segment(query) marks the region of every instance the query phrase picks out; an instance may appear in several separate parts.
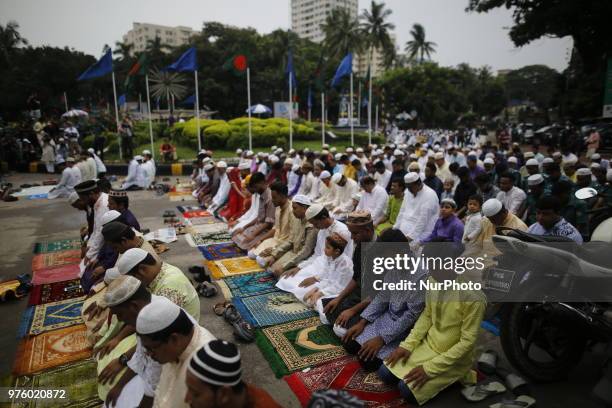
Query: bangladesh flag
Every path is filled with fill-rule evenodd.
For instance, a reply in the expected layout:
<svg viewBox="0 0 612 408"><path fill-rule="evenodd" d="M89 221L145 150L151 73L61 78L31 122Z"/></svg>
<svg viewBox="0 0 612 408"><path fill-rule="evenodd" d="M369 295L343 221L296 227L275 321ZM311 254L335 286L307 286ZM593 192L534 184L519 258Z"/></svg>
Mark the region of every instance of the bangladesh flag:
<svg viewBox="0 0 612 408"><path fill-rule="evenodd" d="M137 61L128 72L124 85L126 92L128 91L137 75L145 75L148 68L148 58L146 53L142 53Z"/></svg>
<svg viewBox="0 0 612 408"><path fill-rule="evenodd" d="M237 76L241 76L245 74L248 67L248 61L247 57L243 54L238 54L227 60L223 66L223 70L231 71Z"/></svg>

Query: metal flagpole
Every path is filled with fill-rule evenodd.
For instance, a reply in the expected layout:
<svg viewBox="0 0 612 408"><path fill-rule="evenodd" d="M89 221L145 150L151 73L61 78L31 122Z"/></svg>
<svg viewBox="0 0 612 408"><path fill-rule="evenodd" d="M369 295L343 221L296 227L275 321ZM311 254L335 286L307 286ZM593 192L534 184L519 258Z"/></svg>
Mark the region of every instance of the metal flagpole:
<svg viewBox="0 0 612 408"><path fill-rule="evenodd" d="M145 74L146 89L147 99L148 115L149 127L151 150L153 160L155 160L154 137L153 139L152 117L150 102L150 96L149 87L148 74Z"/></svg>
<svg viewBox="0 0 612 408"><path fill-rule="evenodd" d="M69 110L68 106L68 102L67 95L66 91L64 91L64 95L65 109L67 111Z"/></svg>
<svg viewBox="0 0 612 408"><path fill-rule="evenodd" d="M322 135L322 145L326 144L325 143L325 94L321 92L321 115Z"/></svg>
<svg viewBox="0 0 612 408"><path fill-rule="evenodd" d="M112 82L113 86L114 102L116 121L117 131L118 138L119 137L120 131L120 125L118 111L117 95L116 90L115 75L113 70L112 75ZM119 155L120 159L123 159L122 153L121 142L119 144Z"/></svg>
<svg viewBox="0 0 612 408"><path fill-rule="evenodd" d="M201 131L200 126L199 101L198 80L198 75L197 70L194 70L195 84L195 106L196 124L197 128L198 146L198 150L199 152L202 148L202 143L200 135Z"/></svg>
<svg viewBox="0 0 612 408"><path fill-rule="evenodd" d="M248 116L248 120L249 118L248 124L249 146L249 150L252 150L252 133L251 112L251 102L250 81L250 69L248 66L246 71L247 77L247 88L248 110L247 108Z"/></svg>
<svg viewBox="0 0 612 408"><path fill-rule="evenodd" d="M140 94L139 92L139 111L141 115L143 115L142 102L141 92Z"/></svg>
<svg viewBox="0 0 612 408"><path fill-rule="evenodd" d="M290 124L289 129L289 148L292 149L292 140L293 136L292 125L292 114L293 107L292 86L292 74L290 71L289 76L289 97L290 101L289 116L289 120Z"/></svg>
<svg viewBox="0 0 612 408"><path fill-rule="evenodd" d="M358 84L358 124L361 125L361 97L362 89L361 91L362 86L361 85L361 81L359 81Z"/></svg>
<svg viewBox="0 0 612 408"><path fill-rule="evenodd" d="M369 86L368 107L368 128L369 144L372 144L372 111L371 107L373 102L372 101L372 68L370 65L369 73L370 71L369 80Z"/></svg>
<svg viewBox="0 0 612 408"><path fill-rule="evenodd" d="M353 74L351 71L350 78L350 93L349 112L350 130L351 134L351 146L354 146L354 135L353 114Z"/></svg>
<svg viewBox="0 0 612 408"><path fill-rule="evenodd" d="M378 121L379 117L378 110L378 105L376 105L375 112L376 112L375 119L375 124L374 131L376 132L378 129Z"/></svg>

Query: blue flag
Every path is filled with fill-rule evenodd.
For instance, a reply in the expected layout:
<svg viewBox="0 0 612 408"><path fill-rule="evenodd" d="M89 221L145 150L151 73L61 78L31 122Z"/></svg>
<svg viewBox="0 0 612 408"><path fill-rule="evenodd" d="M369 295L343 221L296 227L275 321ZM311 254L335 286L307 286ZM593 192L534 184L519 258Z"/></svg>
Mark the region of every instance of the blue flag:
<svg viewBox="0 0 612 408"><path fill-rule="evenodd" d="M113 68L112 63L112 52L109 48L106 53L95 63L91 66L76 79L79 81L100 77L108 74L112 72Z"/></svg>
<svg viewBox="0 0 612 408"><path fill-rule="evenodd" d="M193 106L195 103L195 94L192 94L179 103L179 106Z"/></svg>
<svg viewBox="0 0 612 408"><path fill-rule="evenodd" d="M291 49L288 52L288 58L287 65L285 73L287 76L288 84L289 82L289 78L291 78L291 83L293 88L297 88L297 80L295 74L293 63L293 57Z"/></svg>
<svg viewBox="0 0 612 408"><path fill-rule="evenodd" d="M331 83L331 87L336 87L340 82L342 78L346 76L351 74L352 70L352 63L353 57L352 53L348 53L341 62L337 69L337 70Z"/></svg>
<svg viewBox="0 0 612 408"><path fill-rule="evenodd" d="M198 69L195 47L191 47L176 61L172 64L166 67L165 70L168 71L180 72L195 71Z"/></svg>
<svg viewBox="0 0 612 408"><path fill-rule="evenodd" d="M118 101L118 105L121 106L125 105L127 103L126 94L123 94L119 96Z"/></svg>
<svg viewBox="0 0 612 408"><path fill-rule="evenodd" d="M309 85L308 91L307 106L308 108L312 108L313 105L311 88Z"/></svg>

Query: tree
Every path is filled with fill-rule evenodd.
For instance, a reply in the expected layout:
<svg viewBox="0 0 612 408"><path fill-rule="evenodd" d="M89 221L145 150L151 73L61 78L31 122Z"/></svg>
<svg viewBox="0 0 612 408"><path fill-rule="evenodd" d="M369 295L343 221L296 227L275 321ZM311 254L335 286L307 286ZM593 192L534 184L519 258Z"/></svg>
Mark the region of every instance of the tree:
<svg viewBox="0 0 612 408"><path fill-rule="evenodd" d="M558 96L559 86L561 76L558 72L544 65L531 65L512 71L505 76L505 87L507 95L510 99L521 100L528 100L534 102L539 109L546 110L554 106Z"/></svg>
<svg viewBox="0 0 612 408"><path fill-rule="evenodd" d="M419 63L423 63L425 55L429 59L431 59L431 54L435 52L436 42L426 41L425 29L421 24L415 23L410 33L413 39L407 42L405 50L408 54L409 60L414 61L420 54Z"/></svg>
<svg viewBox="0 0 612 408"><path fill-rule="evenodd" d="M7 64L10 59L10 54L17 48L22 45L28 45L28 41L21 36L18 30L20 25L14 21L9 21L4 27L0 25L0 54L3 62Z"/></svg>
<svg viewBox="0 0 612 408"><path fill-rule="evenodd" d="M167 53L172 51L173 47L169 45L162 42L160 37L156 36L153 40L148 39L145 51L148 55L150 61L152 65L157 66L161 64L161 62L166 60Z"/></svg>
<svg viewBox="0 0 612 408"><path fill-rule="evenodd" d="M370 10L364 9L361 16L362 22L361 27L363 31L365 45L369 50L369 61L372 60L374 48L382 51L384 56L385 66L390 68L395 58L395 50L390 37L389 31L395 28L394 24L386 21L393 12L389 9L385 9L385 3L377 3L372 0L370 6Z"/></svg>
<svg viewBox="0 0 612 408"><path fill-rule="evenodd" d="M364 43L364 37L358 20L352 17L348 11L340 8L336 8L327 17L321 28L325 35L324 45L330 55L336 57L342 57L350 52L359 52L363 49Z"/></svg>
<svg viewBox="0 0 612 408"><path fill-rule="evenodd" d="M115 44L115 49L113 52L114 55L118 56L120 61L125 61L131 59L131 55L133 48L133 44L122 42L117 41Z"/></svg>

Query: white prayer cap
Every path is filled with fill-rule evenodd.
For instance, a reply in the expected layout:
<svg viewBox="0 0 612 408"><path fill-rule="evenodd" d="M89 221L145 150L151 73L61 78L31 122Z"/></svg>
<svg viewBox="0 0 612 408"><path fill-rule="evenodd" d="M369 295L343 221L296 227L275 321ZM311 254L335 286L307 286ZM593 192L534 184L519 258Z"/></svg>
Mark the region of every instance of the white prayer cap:
<svg viewBox="0 0 612 408"><path fill-rule="evenodd" d="M134 160L138 161L142 161L143 159L144 158L140 155L136 155L135 157L134 155Z"/></svg>
<svg viewBox="0 0 612 408"><path fill-rule="evenodd" d="M556 153L555 151L552 155L553 158L557 158L562 157L562 156L561 152L556 151Z"/></svg>
<svg viewBox="0 0 612 408"><path fill-rule="evenodd" d="M418 163L417 162L413 162L409 164L408 169L410 171L420 171L420 167Z"/></svg>
<svg viewBox="0 0 612 408"><path fill-rule="evenodd" d="M434 144L433 151L435 152L439 152L440 148L440 147L437 143L435 146Z"/></svg>
<svg viewBox="0 0 612 408"><path fill-rule="evenodd" d="M606 178L608 182L612 182L612 169L608 169L606 174Z"/></svg>
<svg viewBox="0 0 612 408"><path fill-rule="evenodd" d="M332 177L332 182L337 183L339 183L342 178L342 174L340 173L335 173Z"/></svg>
<svg viewBox="0 0 612 408"><path fill-rule="evenodd" d="M540 174L536 174L529 176L527 179L528 186L531 186L540 184L544 182L544 177Z"/></svg>
<svg viewBox="0 0 612 408"><path fill-rule="evenodd" d="M591 156L591 160L597 160L601 159L601 155L599 153L595 153Z"/></svg>
<svg viewBox="0 0 612 408"><path fill-rule="evenodd" d="M495 157L495 155L493 153L489 152L490 153L486 153L485 158L489 158L494 159Z"/></svg>
<svg viewBox="0 0 612 408"><path fill-rule="evenodd" d="M280 161L279 157L275 155L270 155L269 157L271 164L274 164Z"/></svg>
<svg viewBox="0 0 612 408"><path fill-rule="evenodd" d="M581 168L576 170L576 175L579 176L591 176L592 174L590 168Z"/></svg>
<svg viewBox="0 0 612 408"><path fill-rule="evenodd" d="M119 277L121 275L116 267L114 267L106 270L104 277L104 282L108 285L113 281Z"/></svg>
<svg viewBox="0 0 612 408"><path fill-rule="evenodd" d="M400 144L398 147L401 149L406 149L407 147L407 145L405 144Z"/></svg>
<svg viewBox="0 0 612 408"><path fill-rule="evenodd" d="M145 155L151 155L151 152L150 151L145 149L145 150L142 151L142 154Z"/></svg>
<svg viewBox="0 0 612 408"><path fill-rule="evenodd" d="M318 204L312 204L306 211L305 216L306 220L310 220L319 214L324 208L322 205Z"/></svg>
<svg viewBox="0 0 612 408"><path fill-rule="evenodd" d="M532 158L536 157L535 156L534 152L529 152L531 151L524 153L524 158L528 159Z"/></svg>
<svg viewBox="0 0 612 408"><path fill-rule="evenodd" d="M311 206L313 204L312 203L309 197L305 195L300 194L296 194L292 199L293 202L303 205L307 206Z"/></svg>
<svg viewBox="0 0 612 408"><path fill-rule="evenodd" d="M364 149L360 147L356 149L356 152L359 153L363 153L364 151Z"/></svg>
<svg viewBox="0 0 612 408"><path fill-rule="evenodd" d="M214 169L214 165L210 163L209 163L205 165L203 169L205 170L203 171L208 171Z"/></svg>
<svg viewBox="0 0 612 408"><path fill-rule="evenodd" d="M359 201L360 201L362 197L362 194L359 192L357 192L355 193L350 197L354 200Z"/></svg>
<svg viewBox="0 0 612 408"><path fill-rule="evenodd" d="M241 148L237 148L239 149L236 149L236 154L240 154L244 152L243 151Z"/></svg>
<svg viewBox="0 0 612 408"><path fill-rule="evenodd" d="M527 159L526 166L539 166L539 164L537 160L533 158L532 158L528 160Z"/></svg>
<svg viewBox="0 0 612 408"><path fill-rule="evenodd" d="M277 148L276 144L275 146L274 144L271 148L272 151L276 150Z"/></svg>
<svg viewBox="0 0 612 408"><path fill-rule="evenodd" d="M566 165L575 165L577 162L578 161L576 157L572 157L566 160L563 160L563 164Z"/></svg>
<svg viewBox="0 0 612 408"><path fill-rule="evenodd" d="M222 161L220 161L215 165L219 168L226 168L228 167L226 162Z"/></svg>
<svg viewBox="0 0 612 408"><path fill-rule="evenodd" d="M56 160L56 164L61 164L65 163L65 159L64 158L60 156L60 158L59 156Z"/></svg>
<svg viewBox="0 0 612 408"><path fill-rule="evenodd" d="M68 198L68 203L72 205L73 204L77 201L79 200L79 196L76 192L72 192Z"/></svg>
<svg viewBox="0 0 612 408"><path fill-rule="evenodd" d="M448 143L446 147L447 149L448 150L455 149L455 147L453 143Z"/></svg>
<svg viewBox="0 0 612 408"><path fill-rule="evenodd" d="M516 164L518 163L518 159L516 157L512 156L510 157L509 157L507 161L508 163L512 163Z"/></svg>
<svg viewBox="0 0 612 408"><path fill-rule="evenodd" d="M590 166L591 169L595 168L599 168L602 166L598 163L591 163Z"/></svg>
<svg viewBox="0 0 612 408"><path fill-rule="evenodd" d="M207 157L203 159L202 162L204 164L211 162L213 160L209 157Z"/></svg>
<svg viewBox="0 0 612 408"><path fill-rule="evenodd" d="M300 166L296 164L295 163L292 167L292 171L295 172L299 170L300 168Z"/></svg>
<svg viewBox="0 0 612 408"><path fill-rule="evenodd" d="M329 154L329 150L325 149L324 148L321 152L322 155L327 155Z"/></svg>
<svg viewBox="0 0 612 408"><path fill-rule="evenodd" d="M542 164L549 164L554 163L554 160L552 158L548 157L547 157L543 159Z"/></svg>
<svg viewBox="0 0 612 408"><path fill-rule="evenodd" d="M330 150L331 153L335 153L337 152L337 148L335 147L331 147Z"/></svg>
<svg viewBox="0 0 612 408"><path fill-rule="evenodd" d="M425 143L421 146L426 149L429 147L429 144L427 143Z"/></svg>
<svg viewBox="0 0 612 408"><path fill-rule="evenodd" d="M274 150L274 154L279 155L283 152L283 149L282 148L278 148Z"/></svg>
<svg viewBox="0 0 612 408"><path fill-rule="evenodd" d="M288 154L294 154L296 152L295 149L290 149L288 152Z"/></svg>
<svg viewBox="0 0 612 408"><path fill-rule="evenodd" d="M340 153L336 153L334 157L336 161L340 160L342 156L342 154Z"/></svg>
<svg viewBox="0 0 612 408"><path fill-rule="evenodd" d="M321 180L326 179L331 177L331 175L328 170L327 172L326 170L322 172L319 177Z"/></svg>
<svg viewBox="0 0 612 408"><path fill-rule="evenodd" d="M67 157L66 160L66 162L70 162L74 163L75 161L76 160L72 157Z"/></svg>
<svg viewBox="0 0 612 408"><path fill-rule="evenodd" d="M329 144L325 143L327 144L323 144L322 147L322 149L329 149L330 145L329 147Z"/></svg>
<svg viewBox="0 0 612 408"><path fill-rule="evenodd" d="M377 149L376 151L376 155L383 155L384 153L385 152L381 149Z"/></svg>
<svg viewBox="0 0 612 408"><path fill-rule="evenodd" d="M457 208L457 204L455 200L451 198L446 198L442 200L441 200L440 204L441 206L445 204L449 204L452 208L456 209Z"/></svg>
<svg viewBox="0 0 612 408"><path fill-rule="evenodd" d="M239 162L238 169L241 170L246 170L250 169L251 166L250 163L244 161L240 163Z"/></svg>
<svg viewBox="0 0 612 408"><path fill-rule="evenodd" d="M145 335L160 332L168 327L180 316L181 308L165 297L160 296L158 297L153 297L150 303L141 309L138 315L136 323L136 330L138 334Z"/></svg>
<svg viewBox="0 0 612 408"><path fill-rule="evenodd" d="M131 271L132 269L146 258L149 253L141 248L131 248L124 253L119 259L116 264L116 266L120 274L124 275Z"/></svg>
<svg viewBox="0 0 612 408"><path fill-rule="evenodd" d="M444 153L440 152L436 152L438 153L435 153L434 158L435 160L444 159Z"/></svg>
<svg viewBox="0 0 612 408"><path fill-rule="evenodd" d="M491 198L484 203L482 209L483 215L487 217L491 217L494 216L500 212L503 206L501 202L495 198Z"/></svg>
<svg viewBox="0 0 612 408"><path fill-rule="evenodd" d="M420 180L420 177L418 173L414 172L409 172L404 176L404 180L405 184L410 184Z"/></svg>
<svg viewBox="0 0 612 408"><path fill-rule="evenodd" d="M258 152L257 155L258 157L263 158L265 155L265 153L263 152Z"/></svg>
<svg viewBox="0 0 612 408"><path fill-rule="evenodd" d="M94 150L93 148L89 148L88 147L87 152L92 154L96 152Z"/></svg>
<svg viewBox="0 0 612 408"><path fill-rule="evenodd" d="M199 155L206 155L207 153L207 151L203 149L201 149L198 154Z"/></svg>
<svg viewBox="0 0 612 408"><path fill-rule="evenodd" d="M413 154L410 154L409 158L412 159L418 159L418 157L415 153L411 153Z"/></svg>
<svg viewBox="0 0 612 408"><path fill-rule="evenodd" d="M121 275L109 284L103 299L104 305L108 307L116 306L127 301L137 291L141 284L141 280L129 275Z"/></svg>
<svg viewBox="0 0 612 408"><path fill-rule="evenodd" d="M63 142L64 140L63 136L62 138L61 136L58 140L59 142Z"/></svg>
<svg viewBox="0 0 612 408"><path fill-rule="evenodd" d="M246 153L246 156L253 156L254 154L254 152L250 150L249 149Z"/></svg>
<svg viewBox="0 0 612 408"><path fill-rule="evenodd" d="M485 164L495 164L494 159L493 159L489 157L488 157L482 162Z"/></svg>
<svg viewBox="0 0 612 408"><path fill-rule="evenodd" d="M404 156L404 152L398 149L395 149L393 155L396 156Z"/></svg>
<svg viewBox="0 0 612 408"><path fill-rule="evenodd" d="M305 153L309 153L310 151L310 149L308 148L304 148L303 151Z"/></svg>
<svg viewBox="0 0 612 408"><path fill-rule="evenodd" d="M102 225L105 225L117 219L121 216L121 213L115 210L109 210L103 214L101 221Z"/></svg>
<svg viewBox="0 0 612 408"><path fill-rule="evenodd" d="M287 158L286 160L285 158L284 164L293 165L293 160L291 158Z"/></svg>
<svg viewBox="0 0 612 408"><path fill-rule="evenodd" d="M353 153L354 151L355 150L351 147L347 147L345 151L348 153Z"/></svg>

